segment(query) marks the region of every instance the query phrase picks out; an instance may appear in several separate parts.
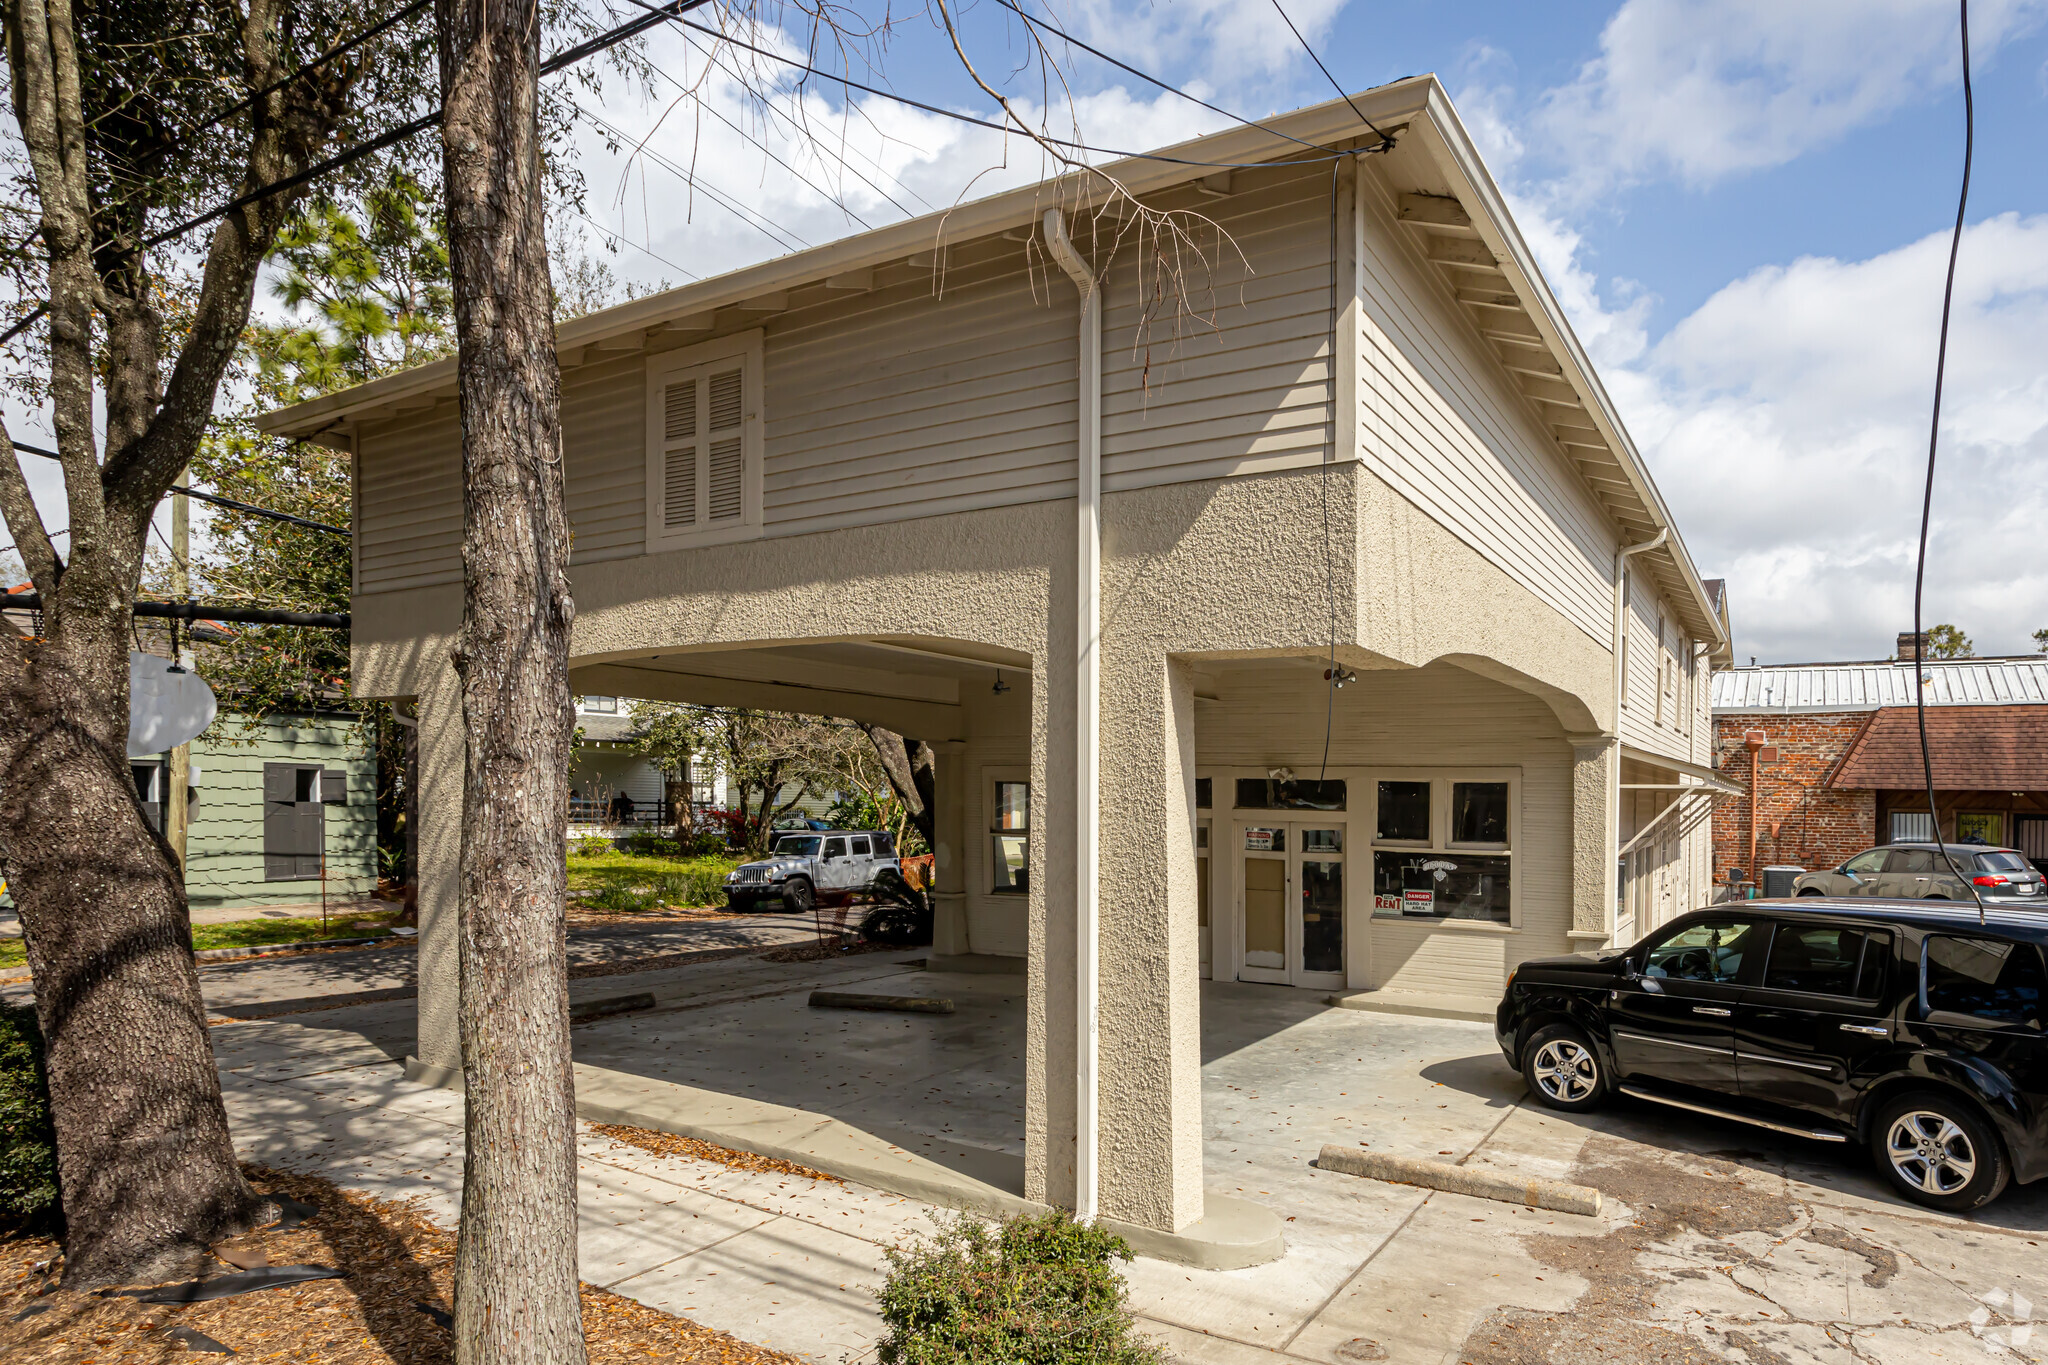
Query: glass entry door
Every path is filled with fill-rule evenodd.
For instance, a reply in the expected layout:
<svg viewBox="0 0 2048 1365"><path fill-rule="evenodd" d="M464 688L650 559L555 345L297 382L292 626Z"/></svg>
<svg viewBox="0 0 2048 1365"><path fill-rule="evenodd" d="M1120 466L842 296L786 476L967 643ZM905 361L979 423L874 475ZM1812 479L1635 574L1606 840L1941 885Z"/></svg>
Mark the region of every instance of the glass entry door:
<svg viewBox="0 0 2048 1365"><path fill-rule="evenodd" d="M1344 983L1345 856L1343 826L1327 821L1316 823L1245 824L1236 831L1240 862L1240 921L1243 932L1240 980L1341 989Z"/></svg>

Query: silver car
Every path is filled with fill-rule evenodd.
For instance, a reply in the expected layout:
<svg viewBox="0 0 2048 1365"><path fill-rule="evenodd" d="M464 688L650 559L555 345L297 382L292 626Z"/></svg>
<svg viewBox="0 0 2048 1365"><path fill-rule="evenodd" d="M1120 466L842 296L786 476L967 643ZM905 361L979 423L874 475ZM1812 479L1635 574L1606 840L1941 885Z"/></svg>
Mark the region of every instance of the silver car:
<svg viewBox="0 0 2048 1365"><path fill-rule="evenodd" d="M884 869L901 870L892 835L888 831L802 831L778 832L765 859L743 864L727 875L725 890L729 909L746 910L771 899L790 913L806 913L821 900L839 901L868 891Z"/></svg>
<svg viewBox="0 0 2048 1365"><path fill-rule="evenodd" d="M1793 881L1796 896L1876 897L1970 901L1975 893L1988 902L2017 906L2036 904L2048 912L2048 897L2041 872L2017 849L1950 843L1945 861L1939 845L1928 843L1898 843L1857 854L1836 868L1805 873ZM1950 870L1950 861L1970 884Z"/></svg>

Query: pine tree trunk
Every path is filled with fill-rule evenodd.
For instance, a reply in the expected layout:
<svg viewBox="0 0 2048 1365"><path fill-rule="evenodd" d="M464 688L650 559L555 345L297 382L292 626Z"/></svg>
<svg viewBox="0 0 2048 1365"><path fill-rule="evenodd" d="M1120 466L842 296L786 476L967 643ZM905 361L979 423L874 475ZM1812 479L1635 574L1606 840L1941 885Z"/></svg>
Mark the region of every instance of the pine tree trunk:
<svg viewBox="0 0 2048 1365"><path fill-rule="evenodd" d="M537 116L540 18L533 0L437 0L444 114L444 159L457 333L465 483L465 615L459 655L467 746L460 869L459 1025L466 1094L466 1164L456 1270L456 1357L467 1365L577 1365L585 1359L578 1292L574 1097L566 991L565 862L567 779L574 723L566 660L572 619L551 292L547 264Z"/></svg>
<svg viewBox="0 0 2048 1365"><path fill-rule="evenodd" d="M146 822L125 755L129 695L126 642L107 621L82 621L56 639L6 651L0 681L13 700L0 714L0 842L6 847L6 872L21 912L39 1022L44 1035L66 1231L65 1287L78 1288L183 1278L205 1265L211 1244L256 1225L267 1206L241 1176L227 1124L191 947L188 909L172 850Z"/></svg>

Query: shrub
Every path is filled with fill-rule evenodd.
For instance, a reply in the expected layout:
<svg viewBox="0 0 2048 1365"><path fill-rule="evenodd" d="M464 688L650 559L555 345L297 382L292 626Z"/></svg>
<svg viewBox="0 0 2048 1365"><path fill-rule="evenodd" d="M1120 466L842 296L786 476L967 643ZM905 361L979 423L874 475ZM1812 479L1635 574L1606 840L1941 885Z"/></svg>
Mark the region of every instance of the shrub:
<svg viewBox="0 0 2048 1365"><path fill-rule="evenodd" d="M994 1227L962 1214L941 1222L932 1238L886 1252L890 1268L879 1298L887 1334L877 1347L881 1365L1158 1365L1166 1359L1154 1344L1137 1335L1113 1261L1131 1259L1130 1247L1111 1233L1075 1222L1068 1212L1056 1210L1040 1217L1014 1217Z"/></svg>
<svg viewBox="0 0 2048 1365"><path fill-rule="evenodd" d="M643 831L634 833L624 838L623 845L626 852L640 856L677 857L682 855L682 847L675 839L661 834Z"/></svg>
<svg viewBox="0 0 2048 1365"><path fill-rule="evenodd" d="M686 866L679 871L662 874L655 882L655 896L662 904L687 908L720 905L724 903L725 876L732 864L726 862L707 862Z"/></svg>
<svg viewBox="0 0 2048 1365"><path fill-rule="evenodd" d="M616 847L610 839L602 836L579 836L572 840L572 850L579 857L603 857L616 852Z"/></svg>
<svg viewBox="0 0 2048 1365"><path fill-rule="evenodd" d="M48 1095L42 1040L34 1006L0 1007L0 1219L38 1228L61 1221L55 1140Z"/></svg>
<svg viewBox="0 0 2048 1365"><path fill-rule="evenodd" d="M596 890L585 895L582 902L585 908L618 912L639 912L652 908L657 902L656 894L636 888L629 880L609 880Z"/></svg>

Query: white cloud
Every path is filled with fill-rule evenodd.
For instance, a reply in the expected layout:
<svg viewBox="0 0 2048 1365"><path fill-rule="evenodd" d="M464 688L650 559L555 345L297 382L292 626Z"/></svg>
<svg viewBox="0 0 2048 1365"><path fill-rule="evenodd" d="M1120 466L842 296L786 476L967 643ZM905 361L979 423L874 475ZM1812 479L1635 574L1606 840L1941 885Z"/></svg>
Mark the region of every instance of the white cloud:
<svg viewBox="0 0 2048 1365"><path fill-rule="evenodd" d="M1329 89L1271 0L1174 0L1167 4L1120 5L1114 0L1082 0L1070 5L1052 4L1053 21L1079 38L1157 76L1170 79L1173 73L1198 73L1198 80L1177 82L1206 97L1244 98L1281 94L1288 78L1299 75L1325 90ZM1287 13L1306 41L1321 50L1346 0L1285 0ZM1256 118L1274 110L1256 107L1237 111Z"/></svg>
<svg viewBox="0 0 2048 1365"><path fill-rule="evenodd" d="M1547 93L1534 119L1547 151L1566 166L1577 193L1592 193L1616 180L1665 173L1698 187L1738 173L1780 165L1956 83L1959 73L1956 5L1940 0L1627 0L1604 28L1599 56L1585 63L1573 81ZM2039 25L2048 9L2042 0L1980 0L1972 9L1972 60L1982 65L2001 43Z"/></svg>
<svg viewBox="0 0 2048 1365"><path fill-rule="evenodd" d="M1897 631L1908 627L1947 234L1939 233L1865 261L1808 258L1756 271L1724 287L1632 364L1607 368L1605 376L1704 573L1729 577L1740 653L1771 659L1883 657ZM2037 552L2048 517L2048 384L2039 360L2048 350L2048 217L2006 214L1967 230L1957 279L1928 575L1926 619L1962 624L1983 652L2027 652L2032 629L2048 624L2048 562Z"/></svg>

